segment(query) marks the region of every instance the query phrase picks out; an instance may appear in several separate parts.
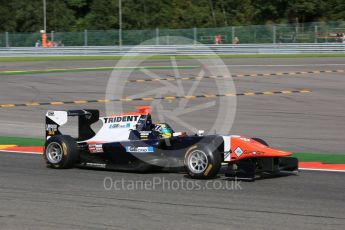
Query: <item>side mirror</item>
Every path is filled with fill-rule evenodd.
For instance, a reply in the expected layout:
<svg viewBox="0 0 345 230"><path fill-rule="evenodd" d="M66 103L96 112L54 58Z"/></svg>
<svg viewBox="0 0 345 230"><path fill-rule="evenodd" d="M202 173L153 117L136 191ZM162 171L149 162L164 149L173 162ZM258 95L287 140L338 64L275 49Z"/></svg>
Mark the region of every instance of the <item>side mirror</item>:
<svg viewBox="0 0 345 230"><path fill-rule="evenodd" d="M204 136L204 132L206 131L203 130L198 130L197 135L198 136Z"/></svg>

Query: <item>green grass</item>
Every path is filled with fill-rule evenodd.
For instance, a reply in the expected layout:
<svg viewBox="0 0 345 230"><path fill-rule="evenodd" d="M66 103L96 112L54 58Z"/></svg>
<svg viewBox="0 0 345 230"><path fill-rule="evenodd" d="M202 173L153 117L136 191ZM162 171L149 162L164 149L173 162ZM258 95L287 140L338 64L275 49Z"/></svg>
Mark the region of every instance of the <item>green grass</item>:
<svg viewBox="0 0 345 230"><path fill-rule="evenodd" d="M0 137L0 145L10 145L27 146L42 146L44 143L44 139L36 138L25 138L19 137Z"/></svg>
<svg viewBox="0 0 345 230"><path fill-rule="evenodd" d="M336 154L328 153L330 154L322 153L295 153L292 155L296 157L302 162L315 162L330 163L341 164L345 164L345 154Z"/></svg>
<svg viewBox="0 0 345 230"><path fill-rule="evenodd" d="M63 56L41 57L0 57L0 62L24 62L47 61L84 61L88 60L92 61L103 60L118 60L122 59L127 60L141 60L145 59L152 60L170 60L172 56L166 55L157 55L153 56ZM216 58L218 57L223 59L234 58L309 58L332 57L345 57L345 53L343 54L338 53L336 54L241 54L235 55L237 54L223 55L191 55L193 56L185 55L178 55L174 56L177 60L190 59L197 59Z"/></svg>

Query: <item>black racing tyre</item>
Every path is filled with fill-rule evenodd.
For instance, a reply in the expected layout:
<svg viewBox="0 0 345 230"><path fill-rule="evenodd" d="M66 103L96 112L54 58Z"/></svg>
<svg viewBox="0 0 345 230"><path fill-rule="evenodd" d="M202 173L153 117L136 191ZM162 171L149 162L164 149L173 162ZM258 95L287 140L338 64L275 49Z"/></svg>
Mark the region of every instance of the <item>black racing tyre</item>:
<svg viewBox="0 0 345 230"><path fill-rule="evenodd" d="M185 166L190 177L194 179L210 179L216 177L221 167L222 158L220 154L217 150L213 150L210 145L200 143L191 147L186 151L184 161Z"/></svg>
<svg viewBox="0 0 345 230"><path fill-rule="evenodd" d="M270 146L269 145L267 142L260 138L251 138L254 140L266 146Z"/></svg>
<svg viewBox="0 0 345 230"><path fill-rule="evenodd" d="M50 138L46 141L45 146L44 153L43 155L48 167L59 169L63 169L72 167L76 163L78 162L79 158L79 152L77 144L74 138L70 136L66 135L58 135Z"/></svg>

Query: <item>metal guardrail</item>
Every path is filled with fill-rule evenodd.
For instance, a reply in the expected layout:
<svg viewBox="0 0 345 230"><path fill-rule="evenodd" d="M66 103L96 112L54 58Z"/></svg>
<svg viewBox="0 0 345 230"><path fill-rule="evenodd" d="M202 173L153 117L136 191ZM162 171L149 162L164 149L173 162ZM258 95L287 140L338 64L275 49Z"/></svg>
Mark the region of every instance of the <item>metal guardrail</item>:
<svg viewBox="0 0 345 230"><path fill-rule="evenodd" d="M225 45L154 45L132 46L99 46L77 47L38 48L34 47L8 48L0 48L0 56L5 57L11 57L26 56L24 57L37 56L115 56L130 55L134 56L167 55L211 55L215 54L219 55L230 54L306 54L329 53L345 53L345 44L337 43L321 43L285 44L247 44Z"/></svg>

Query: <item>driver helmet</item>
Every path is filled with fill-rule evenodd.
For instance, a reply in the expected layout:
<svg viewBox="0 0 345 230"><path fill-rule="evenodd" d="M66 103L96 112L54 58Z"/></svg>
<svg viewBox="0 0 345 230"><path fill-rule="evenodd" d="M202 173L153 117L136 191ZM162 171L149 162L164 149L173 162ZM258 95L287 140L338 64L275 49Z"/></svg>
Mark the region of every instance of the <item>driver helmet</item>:
<svg viewBox="0 0 345 230"><path fill-rule="evenodd" d="M157 123L159 124L155 124L155 126L154 130L158 132L161 138L168 138L172 137L173 133L173 131L169 125L165 123Z"/></svg>

